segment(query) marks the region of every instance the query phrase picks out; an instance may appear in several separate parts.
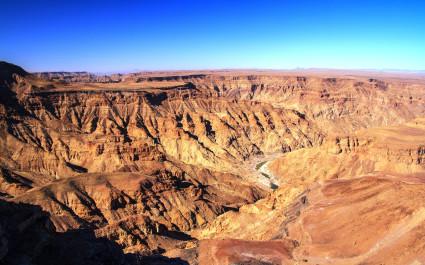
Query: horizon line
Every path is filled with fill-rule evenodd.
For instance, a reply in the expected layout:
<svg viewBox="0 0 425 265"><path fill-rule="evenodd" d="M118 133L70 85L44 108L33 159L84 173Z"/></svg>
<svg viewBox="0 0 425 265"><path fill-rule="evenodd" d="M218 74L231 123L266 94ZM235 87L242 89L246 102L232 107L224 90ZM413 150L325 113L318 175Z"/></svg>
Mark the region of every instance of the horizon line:
<svg viewBox="0 0 425 265"><path fill-rule="evenodd" d="M229 67L207 68L193 68L169 69L165 68L161 69L141 69L123 70L101 71L79 70L39 70L35 71L31 70L26 70L23 66L4 60L0 60L2 62L19 66L29 73L35 74L48 73L85 73L97 75L127 74L146 73L162 73L185 72L220 72L243 71L264 72L268 71L273 72L293 72L302 71L311 72L316 71L321 72L325 71L346 72L358 72L381 73L394 73L417 74L425 74L425 69L415 69L381 68L343 68L321 67L306 67L284 68L267 68L245 67L239 67L235 68Z"/></svg>
<svg viewBox="0 0 425 265"><path fill-rule="evenodd" d="M300 71L348 71L365 72L369 71L376 72L398 72L421 73L425 73L425 69L382 68L343 68L321 67L306 67L284 68L266 68L244 67L239 67L235 68L229 67L220 67L216 68L178 68L148 69L144 69L120 70L102 71L80 70L49 70L27 71L33 73L76 73L105 74L125 74L138 73L161 72L205 72L212 71L210 72L231 71L271 71L276 72L283 71L281 72Z"/></svg>
<svg viewBox="0 0 425 265"><path fill-rule="evenodd" d="M415 69L378 68L330 68L312 67L280 68L248 68L197 68L167 69L138 69L128 70L106 71L75 70L56 70L34 71L27 71L32 74L51 73L84 73L96 75L106 75L121 74L125 75L129 74L146 73L168 73L191 72L197 72L201 73L206 72L232 72L241 71L264 72L303 72L315 72L313 71L322 72L329 71L352 73L360 72L369 73L394 73L417 74L425 74L425 69L421 70Z"/></svg>

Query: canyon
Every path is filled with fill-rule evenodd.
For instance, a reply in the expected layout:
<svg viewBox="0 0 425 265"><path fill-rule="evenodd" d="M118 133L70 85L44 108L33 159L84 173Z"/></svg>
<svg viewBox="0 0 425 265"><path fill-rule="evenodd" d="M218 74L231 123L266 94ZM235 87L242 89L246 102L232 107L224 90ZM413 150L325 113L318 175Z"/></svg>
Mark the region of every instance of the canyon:
<svg viewBox="0 0 425 265"><path fill-rule="evenodd" d="M0 264L152 264L424 264L425 260L425 80L422 76L370 72L238 70L147 72L101 76L83 72L28 73L20 67L6 62L0 62Z"/></svg>

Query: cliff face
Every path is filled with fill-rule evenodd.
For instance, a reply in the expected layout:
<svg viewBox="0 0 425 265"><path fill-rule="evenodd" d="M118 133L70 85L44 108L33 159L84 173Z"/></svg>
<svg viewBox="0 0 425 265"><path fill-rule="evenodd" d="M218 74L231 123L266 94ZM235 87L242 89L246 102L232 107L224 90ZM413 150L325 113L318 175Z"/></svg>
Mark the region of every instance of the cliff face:
<svg viewBox="0 0 425 265"><path fill-rule="evenodd" d="M303 182L322 180L333 178L348 178L359 175L376 172L386 172L392 174L402 173L406 174L425 171L425 165L423 162L423 151L425 140L425 121L422 117L402 125L383 127L378 127L359 131L350 135L337 136L329 139L319 147L301 150L286 155L269 163L268 168L272 174L276 176L283 183L294 183L298 181ZM313 165L309 167L305 167L306 164Z"/></svg>
<svg viewBox="0 0 425 265"><path fill-rule="evenodd" d="M425 143L425 121L422 117L408 123L396 126L365 129L349 135L332 137L327 140L320 146L298 150L284 155L265 164L268 174L274 178L280 187L270 195L254 204L241 207L238 212L229 212L220 216L203 229L194 232L194 237L211 238L224 238L228 237L242 239L254 239L259 240L270 239L283 233L284 228L274 225L278 219L285 223L292 218L291 214L302 209L306 195L310 189L327 180L350 179L379 172L384 172L389 175L396 175L421 174L425 173L425 166L423 162L423 143ZM250 220L248 223L243 220Z"/></svg>
<svg viewBox="0 0 425 265"><path fill-rule="evenodd" d="M35 205L47 214L51 228L48 233L89 231L91 240L99 239L113 242L114 246L127 253L138 253L135 262L172 262L157 254L164 253L173 259L185 256L190 263L212 262L207 256L215 255L207 248L225 249L234 244L262 255L268 240L280 239L271 246L282 250L272 261L285 260L289 262L302 260L299 243L306 247L311 243L301 240L302 235L292 238L289 228L300 219L303 211L308 210L311 193L330 179L350 179L378 171L390 175L423 173L425 159L423 119L417 117L425 116L425 82L419 80L388 78L380 80L367 77L344 76L332 77L316 75L307 76L270 73L205 72L201 73L141 73L100 77L85 73L49 73L29 74L17 66L0 63L0 198L9 203ZM234 249L219 253L233 256L228 260L240 261ZM218 244L214 238L240 239ZM221 256L213 262L223 262Z"/></svg>
<svg viewBox="0 0 425 265"><path fill-rule="evenodd" d="M243 161L254 155L266 152L294 149L311 145L320 140L320 134L311 123L298 113L290 110L275 109L267 104L243 102L239 104L218 99L199 98L191 99L171 98L175 95L136 92L105 92L89 94L79 93L38 95L27 102L25 107L38 119L44 123L53 124L52 129L65 145L57 148L51 146L57 140L40 139L40 145L45 150L58 150L57 155L75 164L85 168L88 172L112 172L127 168L140 167L141 161L154 159L155 149L183 162L213 168L218 162L230 169L229 161ZM30 142L28 133L41 134L36 131L26 133L22 127L16 126L11 129L14 135ZM71 148L76 145L93 147L89 154L80 154L78 148ZM136 157L126 157L132 152ZM116 157L117 150L123 155ZM96 158L89 162L86 157ZM108 158L108 164L101 164ZM69 132L78 132L70 136ZM48 103L50 109L45 108ZM136 151L135 146L140 147Z"/></svg>
<svg viewBox="0 0 425 265"><path fill-rule="evenodd" d="M19 169L64 177L75 173L93 172L138 171L143 165L144 161L151 160L162 161L166 155L188 164L198 165L213 169L220 163L220 170L231 170L235 163L266 152L285 151L311 146L321 141L322 135L315 125L302 114L293 110L277 109L268 104L242 101L236 102L219 98L211 98L201 95L195 98L185 98L180 89L156 93L143 91L131 92L98 91L84 92L37 92L24 95L21 104L29 115L4 125L7 149L10 153L9 157ZM21 152L25 148L31 148L33 152ZM36 151L40 156L32 156Z"/></svg>
<svg viewBox="0 0 425 265"><path fill-rule="evenodd" d="M7 151L15 150L9 156L19 169L51 175L72 175L78 171L93 172L138 171L145 160L161 160L162 154L186 163L214 169L220 163L220 170L232 170L235 164L259 154L281 151L290 151L320 143L326 134L347 133L363 128L401 123L424 114L424 99L417 84L399 81L387 82L371 79L365 80L309 77L265 76L189 75L185 77L172 76L164 81L153 81L153 88L142 84L140 89L132 83L80 83L64 84L38 80L33 77L17 81L12 87L18 93L19 107L29 115L20 116L4 125ZM22 152L23 146L34 149L30 152ZM179 86L168 86L179 82Z"/></svg>
<svg viewBox="0 0 425 265"><path fill-rule="evenodd" d="M265 102L269 103L276 107L292 109L299 111L317 122L323 131L330 132L348 132L367 127L387 125L403 122L424 114L423 104L424 100L422 89L423 85L416 82L410 82L395 79L391 80L381 80L373 78L355 77L349 77L345 76L337 78L306 76L280 76L272 75L266 76L254 75L246 76L224 76L220 77L212 76L200 81L196 81L197 86L206 88L215 91L216 95L238 99Z"/></svg>
<svg viewBox="0 0 425 265"><path fill-rule="evenodd" d="M72 229L93 229L95 233L114 240L126 249L141 250L151 250L173 246L174 242L180 240L185 241L191 238L182 233L211 221L218 215L229 209L236 209L242 205L257 200L266 194L263 190L247 185L239 176L223 173L214 173L196 168L188 168L184 171L180 168L167 162L158 166L157 162L149 164L153 172L149 174L140 172L132 173L88 174L59 181L27 192L13 199L12 201L29 203L41 205L44 210L52 214L51 219L57 231L66 231Z"/></svg>

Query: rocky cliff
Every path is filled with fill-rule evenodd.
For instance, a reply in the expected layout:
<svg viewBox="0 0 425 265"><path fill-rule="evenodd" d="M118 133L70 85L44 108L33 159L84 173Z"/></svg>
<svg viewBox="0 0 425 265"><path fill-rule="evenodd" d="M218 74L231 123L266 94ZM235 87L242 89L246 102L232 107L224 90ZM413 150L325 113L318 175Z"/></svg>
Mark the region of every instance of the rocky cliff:
<svg viewBox="0 0 425 265"><path fill-rule="evenodd" d="M13 205L32 205L42 212L49 229L33 228L52 237L46 244L53 248L59 237L55 233L63 233L71 239L73 233L84 234L82 242L109 242L118 250L117 258L143 264L181 262L208 264L225 264L223 260L235 262L258 262L237 256L240 250L247 251L248 255L261 255L269 246L277 251L268 262L273 264L280 261L297 262L321 255L319 251L300 251L315 247L300 230L296 224L307 217L319 190L336 184L350 189L351 179L381 172L380 179L398 176L408 179L424 170L424 122L420 117L425 115L425 84L423 80L342 75L332 76L258 72L199 72L139 73L101 77L86 73L49 73L29 74L20 67L2 62L0 66L0 198L6 210ZM10 252L1 247L0 260L23 251L19 249ZM27 259L34 265L48 255L42 251L43 255ZM41 249L37 238L25 253ZM406 194L395 190L387 202ZM211 261L208 257L213 257L216 249L221 256ZM374 222L372 215L364 222ZM231 250L230 244L241 247ZM218 238L231 241L216 242ZM3 235L10 230L3 227Z"/></svg>

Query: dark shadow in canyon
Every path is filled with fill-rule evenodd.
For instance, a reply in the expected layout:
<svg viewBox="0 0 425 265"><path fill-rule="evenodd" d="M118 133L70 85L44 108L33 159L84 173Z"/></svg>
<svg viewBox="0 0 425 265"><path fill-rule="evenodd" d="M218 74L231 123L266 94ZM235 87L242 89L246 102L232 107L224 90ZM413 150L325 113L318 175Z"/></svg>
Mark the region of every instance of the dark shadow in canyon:
<svg viewBox="0 0 425 265"><path fill-rule="evenodd" d="M185 265L189 263L178 258L169 258L161 255L143 256L136 254L124 253L121 247L113 241L103 238L97 238L92 230L88 229L78 229L61 233L56 232L47 212L43 211L40 206L11 202L0 199L0 265L16 265L20 264L37 265L78 265L82 264L89 265L129 265L168 264Z"/></svg>

